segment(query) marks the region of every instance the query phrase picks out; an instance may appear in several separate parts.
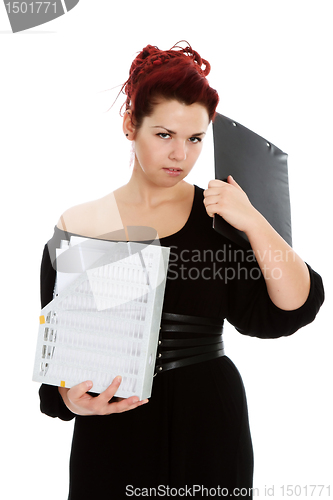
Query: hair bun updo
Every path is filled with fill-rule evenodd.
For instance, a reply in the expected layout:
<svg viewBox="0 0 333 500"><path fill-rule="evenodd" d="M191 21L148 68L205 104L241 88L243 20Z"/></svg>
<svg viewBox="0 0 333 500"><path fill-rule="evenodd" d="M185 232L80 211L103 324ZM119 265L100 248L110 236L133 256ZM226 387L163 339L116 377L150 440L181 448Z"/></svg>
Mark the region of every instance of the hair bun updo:
<svg viewBox="0 0 333 500"><path fill-rule="evenodd" d="M169 50L164 51L153 45L148 45L141 50L133 61L130 68L128 80L123 85L121 90L127 97L124 105L126 110L131 109L133 122L139 129L144 117L152 114L154 103L154 98L161 97L168 99L175 99L188 104L198 102L207 107L210 121L214 117L217 104L219 99L216 91L210 87L206 78L211 68L209 62L201 57L185 40L176 44ZM184 49L179 44L184 41L187 45Z"/></svg>

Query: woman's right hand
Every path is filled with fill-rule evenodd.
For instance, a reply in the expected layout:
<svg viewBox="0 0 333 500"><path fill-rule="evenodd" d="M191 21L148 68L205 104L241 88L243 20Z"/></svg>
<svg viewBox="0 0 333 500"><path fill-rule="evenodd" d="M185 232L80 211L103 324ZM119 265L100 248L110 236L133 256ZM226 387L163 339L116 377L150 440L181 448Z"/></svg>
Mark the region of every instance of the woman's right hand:
<svg viewBox="0 0 333 500"><path fill-rule="evenodd" d="M75 414L80 416L103 415L108 415L114 413L119 413L134 409L148 402L148 399L140 401L137 396L132 396L126 399L114 398L113 402L112 399L118 389L121 382L121 377L117 376L112 382L110 386L102 393L95 397L88 394L88 391L92 390L93 384L91 381L86 381L70 388L59 387L58 390L67 408Z"/></svg>

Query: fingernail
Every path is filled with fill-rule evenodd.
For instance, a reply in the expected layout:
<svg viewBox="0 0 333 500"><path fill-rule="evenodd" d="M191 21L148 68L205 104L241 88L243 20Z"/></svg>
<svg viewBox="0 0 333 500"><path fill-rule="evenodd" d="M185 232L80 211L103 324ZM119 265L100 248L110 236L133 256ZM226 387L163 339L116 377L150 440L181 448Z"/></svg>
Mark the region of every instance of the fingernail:
<svg viewBox="0 0 333 500"><path fill-rule="evenodd" d="M87 388L90 389L92 388L93 384L91 381L87 381L86 384Z"/></svg>
<svg viewBox="0 0 333 500"><path fill-rule="evenodd" d="M122 377L120 376L116 376L115 378L116 382L120 384L122 380Z"/></svg>

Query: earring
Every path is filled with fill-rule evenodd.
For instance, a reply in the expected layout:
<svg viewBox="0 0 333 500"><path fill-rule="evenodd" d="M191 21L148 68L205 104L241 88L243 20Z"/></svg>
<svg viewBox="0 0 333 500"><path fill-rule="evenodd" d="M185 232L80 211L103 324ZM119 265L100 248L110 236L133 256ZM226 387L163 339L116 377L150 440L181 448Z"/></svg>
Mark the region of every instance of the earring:
<svg viewBox="0 0 333 500"><path fill-rule="evenodd" d="M126 137L128 137L128 133L126 133Z"/></svg>

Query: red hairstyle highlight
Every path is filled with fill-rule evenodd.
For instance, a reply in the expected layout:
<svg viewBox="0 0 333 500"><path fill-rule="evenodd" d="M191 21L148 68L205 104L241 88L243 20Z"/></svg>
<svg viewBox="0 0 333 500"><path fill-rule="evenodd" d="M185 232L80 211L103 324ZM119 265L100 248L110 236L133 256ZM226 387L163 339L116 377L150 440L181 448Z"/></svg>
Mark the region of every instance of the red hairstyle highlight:
<svg viewBox="0 0 333 500"><path fill-rule="evenodd" d="M219 99L217 91L210 87L206 77L210 71L210 64L188 45L185 49L176 44L169 50L163 51L154 46L148 45L139 53L132 63L130 70L130 76L121 89L128 96L125 103L126 109L131 109L133 122L137 129L141 126L144 117L151 115L158 98L175 99L188 105L198 103L206 107L209 117L213 121Z"/></svg>

